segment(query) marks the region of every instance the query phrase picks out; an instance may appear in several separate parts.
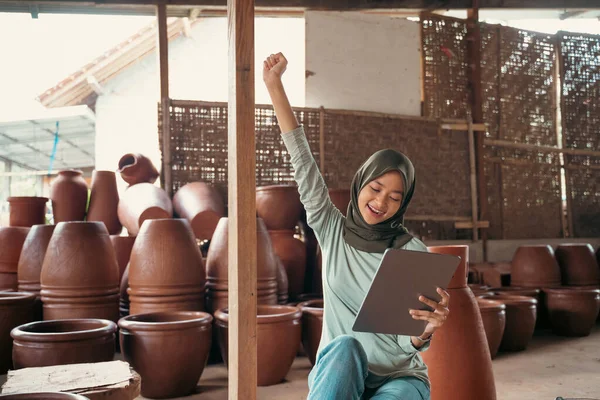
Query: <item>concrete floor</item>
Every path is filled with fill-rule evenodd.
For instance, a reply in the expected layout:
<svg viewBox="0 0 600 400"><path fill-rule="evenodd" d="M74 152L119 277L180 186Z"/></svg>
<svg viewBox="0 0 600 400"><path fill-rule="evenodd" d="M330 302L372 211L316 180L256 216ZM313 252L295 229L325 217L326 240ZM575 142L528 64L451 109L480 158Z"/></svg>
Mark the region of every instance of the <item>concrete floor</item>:
<svg viewBox="0 0 600 400"><path fill-rule="evenodd" d="M563 338L555 336L548 332L537 333L527 350L519 353L501 353L493 362L498 400L553 400L560 395L566 399L589 399L600 400L600 326L597 326L589 337L581 338ZM279 400L298 400L307 398L307 378L311 365L306 357L297 357L285 382L275 386L258 388L258 399ZM198 393L181 399L192 400L227 400L227 369L222 365L211 365L206 368L198 386ZM0 384L5 381L5 376L0 376Z"/></svg>

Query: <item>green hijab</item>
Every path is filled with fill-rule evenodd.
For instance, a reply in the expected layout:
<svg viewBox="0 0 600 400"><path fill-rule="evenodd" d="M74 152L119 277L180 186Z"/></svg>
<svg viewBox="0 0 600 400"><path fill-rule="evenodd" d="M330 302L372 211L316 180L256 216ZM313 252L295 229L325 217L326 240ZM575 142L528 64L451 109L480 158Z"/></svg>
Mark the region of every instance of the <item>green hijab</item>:
<svg viewBox="0 0 600 400"><path fill-rule="evenodd" d="M413 195L415 186L415 173L413 163L403 154L391 149L384 149L375 153L359 168L353 179L351 189L351 200L349 205L345 222L343 235L345 242L359 250L374 253L382 253L388 248L400 248L413 238L404 226L404 216ZM404 193L401 206L394 216L376 225L370 225L364 221L358 206L358 196L360 192L368 183L390 171L398 171L403 178L404 188Z"/></svg>

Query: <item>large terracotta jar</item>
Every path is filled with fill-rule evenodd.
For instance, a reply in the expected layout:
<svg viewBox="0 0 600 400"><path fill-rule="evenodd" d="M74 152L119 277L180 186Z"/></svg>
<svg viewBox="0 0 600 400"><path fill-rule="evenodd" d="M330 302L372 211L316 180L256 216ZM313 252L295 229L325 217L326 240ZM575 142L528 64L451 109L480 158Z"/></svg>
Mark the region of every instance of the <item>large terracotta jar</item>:
<svg viewBox="0 0 600 400"><path fill-rule="evenodd" d="M57 225L48 245L41 272L41 293L45 320L89 318L104 319L118 321L119 272L115 253L104 224L99 222L62 222Z"/></svg>
<svg viewBox="0 0 600 400"><path fill-rule="evenodd" d="M277 268L277 285L278 289L277 292L278 304L282 305L287 303L289 299L289 284L286 270L284 265L280 258L276 256Z"/></svg>
<svg viewBox="0 0 600 400"><path fill-rule="evenodd" d="M196 238L200 240L211 240L217 225L220 219L225 216L225 207L223 198L215 188L204 182L194 182L181 187L175 194L173 198L173 207L178 216L189 221Z"/></svg>
<svg viewBox="0 0 600 400"><path fill-rule="evenodd" d="M297 307L274 305L258 305L257 310L257 386L268 386L280 383L285 378L291 367L299 347L301 339L301 321L302 313ZM219 343L224 361L228 363L228 329L229 315L227 309L222 309L215 312L215 324L218 330Z"/></svg>
<svg viewBox="0 0 600 400"><path fill-rule="evenodd" d="M324 309L323 300L316 299L300 303L296 306L302 311L302 346L308 357L311 365L315 365L318 350L321 338L323 323L323 315Z"/></svg>
<svg viewBox="0 0 600 400"><path fill-rule="evenodd" d="M349 189L329 189L329 195L332 202L337 209L346 217L348 206L351 200L351 195Z"/></svg>
<svg viewBox="0 0 600 400"><path fill-rule="evenodd" d="M227 306L228 276L228 218L221 218L213 236L207 257L206 275L207 279L206 289L207 301L207 311L212 312ZM276 305L278 300L277 265L270 238L263 221L258 217L256 221L257 237L257 304L265 304Z"/></svg>
<svg viewBox="0 0 600 400"><path fill-rule="evenodd" d="M506 322L506 307L502 302L478 298L477 301L481 315L487 340L492 360L497 354L504 333Z"/></svg>
<svg viewBox="0 0 600 400"><path fill-rule="evenodd" d="M542 329L548 327L547 315L547 311L544 300L545 296L541 289L511 286L506 286L502 287L491 287L488 292L491 296L502 295L513 295L531 297L537 299L536 322L536 328ZM490 301L495 298L490 297Z"/></svg>
<svg viewBox="0 0 600 400"><path fill-rule="evenodd" d="M57 177L52 183L50 187L50 198L52 202L52 209L55 223L70 221L83 221L85 217L88 197L88 187L86 182L82 176L82 171L76 170L65 170L59 172Z"/></svg>
<svg viewBox="0 0 600 400"><path fill-rule="evenodd" d="M25 227L0 227L0 291L5 290L17 290L18 284L18 264L22 248L30 229Z"/></svg>
<svg viewBox="0 0 600 400"><path fill-rule="evenodd" d="M11 293L7 292L0 292L0 375L6 374L8 370L13 368L12 355L13 341L11 337L11 331L16 327L33 321L34 317L34 307L35 295L30 293L25 293L15 292Z"/></svg>
<svg viewBox="0 0 600 400"><path fill-rule="evenodd" d="M553 249L548 245L528 245L526 246L520 246L514 254L511 264L511 286L532 287L536 288L561 286L561 275L559 266L555 259Z"/></svg>
<svg viewBox="0 0 600 400"><path fill-rule="evenodd" d="M173 215L172 203L167 194L164 190L149 183L141 183L132 186L127 189L120 200L118 207L118 216L121 223L127 230L130 236L136 236L140 228L145 220L154 219L162 219L171 218Z"/></svg>
<svg viewBox="0 0 600 400"><path fill-rule="evenodd" d="M506 324L504 333L500 347L500 351L521 351L526 349L533 335L535 329L537 316L537 301L534 297L522 296L506 293L501 293L488 299L503 303L506 307Z"/></svg>
<svg viewBox="0 0 600 400"><path fill-rule="evenodd" d="M70 393L62 392L41 392L39 393L24 393L6 394L0 395L0 399L7 400L89 400L88 398L83 396Z"/></svg>
<svg viewBox="0 0 600 400"><path fill-rule="evenodd" d="M203 311L205 307L204 300L204 289L206 276L202 257L189 223L183 219L157 219L145 221L137 237L131 253L128 281L129 287L130 314L138 314L165 311Z"/></svg>
<svg viewBox="0 0 600 400"><path fill-rule="evenodd" d="M143 155L138 153L129 153L122 156L118 164L118 171L124 181L131 185L135 185L141 183L148 183L153 184L158 178L159 174L156 168L150 160L150 159Z"/></svg>
<svg viewBox="0 0 600 400"><path fill-rule="evenodd" d="M97 319L69 319L35 322L22 325L12 331L11 335L14 340L13 361L15 369L23 368L70 364L104 362L113 360L115 349L115 340L116 324L112 321Z"/></svg>
<svg viewBox="0 0 600 400"><path fill-rule="evenodd" d="M256 188L256 205L257 215L262 218L268 230L293 230L300 218L303 208L300 199L297 185L273 185L271 186L264 186Z"/></svg>
<svg viewBox="0 0 600 400"><path fill-rule="evenodd" d="M304 292L306 268L306 248L303 242L294 237L294 231L289 230L279 231L271 231L269 233L273 248L274 253L281 259L286 271L288 279L288 289L290 299L295 299L299 295Z"/></svg>
<svg viewBox="0 0 600 400"><path fill-rule="evenodd" d="M598 316L600 309L600 290L596 288L563 288L544 289L546 296L546 301L550 322L555 333L564 336L588 336L592 329Z"/></svg>
<svg viewBox="0 0 600 400"><path fill-rule="evenodd" d="M110 238L112 244L114 248L117 259L117 263L119 268L119 281L121 282L123 275L128 264L129 263L132 250L136 238L131 236L123 236L111 235Z"/></svg>
<svg viewBox="0 0 600 400"><path fill-rule="evenodd" d="M89 204L86 221L94 221L103 222L111 235L119 234L122 230L122 226L119 220L117 211L119 202L119 196L117 188L116 177L114 171L100 171L94 170L93 174Z"/></svg>
<svg viewBox="0 0 600 400"><path fill-rule="evenodd" d="M459 400L467 399L490 400L496 399L496 392L490 352L481 316L477 302L473 294L467 285L468 246L434 246L427 249L432 253L447 254L460 257L461 261L454 274L447 290L451 297L450 306L451 313L444 325L436 332L429 349L421 354L428 367L432 389L431 400Z"/></svg>
<svg viewBox="0 0 600 400"><path fill-rule="evenodd" d="M170 398L188 395L193 392L206 364L211 344L212 316L204 312L168 312L133 315L119 320L121 349L125 359L142 377L141 395L148 398Z"/></svg>
<svg viewBox="0 0 600 400"><path fill-rule="evenodd" d="M557 247L555 254L557 260L559 264L562 276L562 284L575 286L600 285L600 268L594 255L593 248L590 244L564 244Z"/></svg>
<svg viewBox="0 0 600 400"><path fill-rule="evenodd" d="M45 224L46 220L46 204L49 198L43 197L9 197L7 200L9 204L9 222L10 226L30 227L39 224Z"/></svg>
<svg viewBox="0 0 600 400"><path fill-rule="evenodd" d="M47 248L55 228L55 225L34 225L27 236L22 249L18 265L18 290L22 292L28 292L36 294L36 304L35 306L36 314L35 320L42 320L42 305L40 292L41 290L40 276L43 263Z"/></svg>

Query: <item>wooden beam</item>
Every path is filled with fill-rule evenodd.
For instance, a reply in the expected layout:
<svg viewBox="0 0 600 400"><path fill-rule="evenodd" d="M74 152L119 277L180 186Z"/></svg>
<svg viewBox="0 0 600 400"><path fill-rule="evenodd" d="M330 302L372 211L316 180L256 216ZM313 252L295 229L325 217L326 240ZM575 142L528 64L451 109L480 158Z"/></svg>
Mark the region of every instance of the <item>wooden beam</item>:
<svg viewBox="0 0 600 400"><path fill-rule="evenodd" d="M410 215L405 217L405 221L424 221L447 222L452 222L461 221L470 222L472 218L468 216L462 217L464 216L456 216L434 215Z"/></svg>
<svg viewBox="0 0 600 400"><path fill-rule="evenodd" d="M475 223L471 221L464 221L466 222L461 221L459 222L455 222L454 227L457 229L486 229L490 227L490 225L489 221L476 221Z"/></svg>
<svg viewBox="0 0 600 400"><path fill-rule="evenodd" d="M485 139L483 143L487 146L494 146L526 150L538 152L557 153L561 153L565 154L595 157L600 157L600 151L592 150L573 149L567 148L562 148L551 146L538 145L522 143L516 143L504 140Z"/></svg>
<svg viewBox="0 0 600 400"><path fill-rule="evenodd" d="M469 129L469 123L441 123L441 128L445 130L468 131ZM487 125L484 123L472 123L470 128L474 131L483 132L487 132Z"/></svg>
<svg viewBox="0 0 600 400"><path fill-rule="evenodd" d="M229 358L228 362L229 376L229 400L256 400L257 370L257 255L255 181L255 90L254 67L255 62L254 47L254 0L228 0L229 81L228 134L228 190L229 220L228 268L229 278Z"/></svg>
<svg viewBox="0 0 600 400"><path fill-rule="evenodd" d="M172 188L171 153L170 110L169 85L168 54L168 45L167 8L164 0L157 5L157 14L158 36L157 34L160 81L160 101L162 113L161 125L162 133L162 169L164 190L172 197Z"/></svg>

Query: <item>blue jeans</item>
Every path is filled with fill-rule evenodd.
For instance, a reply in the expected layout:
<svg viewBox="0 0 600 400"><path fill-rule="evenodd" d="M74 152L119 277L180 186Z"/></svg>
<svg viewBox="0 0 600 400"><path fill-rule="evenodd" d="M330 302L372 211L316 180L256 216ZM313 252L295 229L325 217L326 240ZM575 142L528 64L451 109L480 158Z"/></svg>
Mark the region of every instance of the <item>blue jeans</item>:
<svg viewBox="0 0 600 400"><path fill-rule="evenodd" d="M367 356L361 344L354 337L347 335L343 335L332 340L320 353L316 363L309 376L309 391L308 400L425 400L430 400L430 390L424 382L414 377L402 377L389 380L377 388L365 388L365 380L368 374L368 363Z"/></svg>

